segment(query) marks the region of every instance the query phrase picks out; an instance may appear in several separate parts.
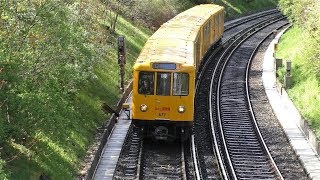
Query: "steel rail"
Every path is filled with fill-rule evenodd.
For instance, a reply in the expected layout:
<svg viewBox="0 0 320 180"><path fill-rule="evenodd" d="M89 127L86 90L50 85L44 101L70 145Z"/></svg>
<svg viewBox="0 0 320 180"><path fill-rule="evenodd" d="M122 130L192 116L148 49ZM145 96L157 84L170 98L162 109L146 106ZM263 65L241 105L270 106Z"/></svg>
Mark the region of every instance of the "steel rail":
<svg viewBox="0 0 320 180"><path fill-rule="evenodd" d="M194 139L194 135L191 136L192 152L193 159L195 174L195 176L197 180L200 180L202 176L198 166L199 162L197 156L196 148Z"/></svg>
<svg viewBox="0 0 320 180"><path fill-rule="evenodd" d="M229 24L225 26L225 31L227 31L234 28L235 27L243 24L256 19L269 15L279 13L279 10L277 9L273 9L271 10L265 11L258 14L256 14L253 16L247 18L242 21L238 21L234 23Z"/></svg>
<svg viewBox="0 0 320 180"><path fill-rule="evenodd" d="M230 46L233 42L244 34L248 31L254 28L262 23L268 22L271 19L268 19L263 21L248 27L240 31L227 40L226 41L216 48L211 52L208 58L204 58L204 64L200 63L202 64L200 65L202 70L200 71L199 72L197 76L196 91L199 89L200 81L198 81L202 78L204 71L204 69L206 69L208 65L209 64L211 59L224 48L226 48ZM277 16L273 18L276 18L280 16L278 14ZM209 55L205 54L205 56L207 56ZM214 47L209 47L212 48ZM241 25L240 23L239 25Z"/></svg>
<svg viewBox="0 0 320 180"><path fill-rule="evenodd" d="M142 159L143 147L143 138L140 143L141 143L139 153L138 161L137 168L137 172L136 176L138 180L140 179L140 174L142 173L141 170L142 170L141 166L142 162L141 164Z"/></svg>
<svg viewBox="0 0 320 180"><path fill-rule="evenodd" d="M181 166L182 180L187 180L186 169L185 158L185 154L184 150L185 150L184 146L184 142L182 138L181 139Z"/></svg>
<svg viewBox="0 0 320 180"><path fill-rule="evenodd" d="M278 178L278 179L282 180L284 179L275 162L273 159L272 155L271 155L267 146L263 139L263 137L261 133L252 107L249 90L249 81L250 67L253 59L256 53L260 47L263 42L273 34L273 32L270 32L264 39L260 41L257 47L256 47L251 55L246 68L246 89L247 101L252 119L254 124L255 130L257 133L261 143L263 145L265 152L269 158L270 160L270 162ZM280 27L281 28L288 25L290 23L287 23Z"/></svg>
<svg viewBox="0 0 320 180"><path fill-rule="evenodd" d="M224 137L224 133L222 127L221 113L220 106L220 95L221 83L223 75L223 72L229 60L237 48L250 37L264 28L272 24L282 20L285 19L283 18L285 17L277 19L277 20L270 23L268 23L257 29L253 29L255 30L248 36L243 39L240 38L242 37L236 38L238 39L234 41L236 42L241 39L240 43L235 47L227 57L225 62L223 64L221 72L219 76L218 84L217 89L217 97L216 101L217 105L217 114L219 121L219 129L221 134L221 138L223 143L223 147L226 155L226 157L228 164L228 168L230 172L229 175L231 175L230 179L237 179L236 173L232 165L232 164L229 152L226 150L228 149L227 146L226 141ZM223 54L219 60L221 62L224 57L224 56ZM231 48L231 46L228 47Z"/></svg>

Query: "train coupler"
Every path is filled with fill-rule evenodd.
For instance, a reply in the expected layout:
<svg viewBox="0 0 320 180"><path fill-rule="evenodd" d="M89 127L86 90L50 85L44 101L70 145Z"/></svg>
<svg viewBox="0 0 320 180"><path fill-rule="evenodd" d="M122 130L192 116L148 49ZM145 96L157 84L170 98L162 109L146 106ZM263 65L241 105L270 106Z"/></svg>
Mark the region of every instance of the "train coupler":
<svg viewBox="0 0 320 180"><path fill-rule="evenodd" d="M169 135L169 131L167 127L163 126L159 126L155 128L154 133L154 138L158 140L167 140Z"/></svg>

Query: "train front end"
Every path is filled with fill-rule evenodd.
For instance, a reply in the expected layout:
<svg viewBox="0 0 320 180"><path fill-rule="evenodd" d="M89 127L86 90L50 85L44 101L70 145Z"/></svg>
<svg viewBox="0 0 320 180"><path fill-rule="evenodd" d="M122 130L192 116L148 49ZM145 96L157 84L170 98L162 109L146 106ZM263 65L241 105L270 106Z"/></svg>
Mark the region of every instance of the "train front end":
<svg viewBox="0 0 320 180"><path fill-rule="evenodd" d="M194 100L195 71L194 66L189 66L185 64L166 62L153 62L147 63L141 62L143 63L136 63L134 70L132 115L132 119L135 125L143 128L146 135L154 137L156 139L161 139L166 140L170 138L176 138L181 135L185 138L188 138L193 121Z"/></svg>

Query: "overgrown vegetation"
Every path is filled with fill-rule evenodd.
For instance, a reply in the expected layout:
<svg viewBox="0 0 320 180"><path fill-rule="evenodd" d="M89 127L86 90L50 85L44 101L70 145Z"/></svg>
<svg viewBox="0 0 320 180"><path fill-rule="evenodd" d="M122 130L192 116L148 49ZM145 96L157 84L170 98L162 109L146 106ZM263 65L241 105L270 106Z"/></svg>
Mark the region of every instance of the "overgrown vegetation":
<svg viewBox="0 0 320 180"><path fill-rule="evenodd" d="M117 48L116 39L119 34L125 35L127 48L126 82L130 79L132 71L131 67L148 37L163 23L178 13L199 3L208 3L210 0L189 0L185 1L173 0L156 0L152 1L134 0L79 0L73 1L51 0L44 1L36 0L28 1L0 1L0 147L0 179L37 179L41 176L53 179L73 179L76 175L80 163L98 127L105 123L107 116L99 109L103 101L112 106L116 104L120 94L118 86L119 82L117 58ZM259 9L247 9L260 7L265 4L254 0L250 1L215 1L230 7L242 6L240 13L244 11L255 11ZM269 5L274 5L273 1L269 0Z"/></svg>
<svg viewBox="0 0 320 180"><path fill-rule="evenodd" d="M320 25L317 20L320 16L320 2L311 0L280 0L280 7L284 13L288 16L290 20L293 24L293 28L287 32L281 40L279 45L279 49L277 52L277 57L287 60L291 60L293 68L292 67L293 84L292 88L288 90L290 98L292 99L304 118L308 121L311 126L316 132L319 139L320 137L320 59L320 51L319 47L320 43ZM283 72L285 70L279 70Z"/></svg>
<svg viewBox="0 0 320 180"><path fill-rule="evenodd" d="M11 172L10 179L23 179L30 177L48 176L54 179L72 179L76 174L78 166L97 127L103 123L107 117L100 109L101 102L105 101L111 105L115 104L119 96L116 56L116 43L115 39L117 35L109 31L107 27L109 23L104 5L99 1L79 1L71 3L64 1L50 1L11 1L1 2L0 10L1 34L0 44L1 60L1 93L0 97L1 107L0 135L1 157L6 161L6 169ZM127 33L128 59L128 65L131 65L149 35L150 31L136 27L133 35L133 25L119 16L118 23L119 33ZM1 160L1 169L3 164Z"/></svg>

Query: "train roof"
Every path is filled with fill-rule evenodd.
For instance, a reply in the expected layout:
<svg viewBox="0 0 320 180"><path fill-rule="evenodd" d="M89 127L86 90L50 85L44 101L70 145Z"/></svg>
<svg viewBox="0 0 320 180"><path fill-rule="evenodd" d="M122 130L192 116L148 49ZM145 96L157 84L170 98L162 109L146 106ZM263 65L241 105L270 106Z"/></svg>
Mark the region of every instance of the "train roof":
<svg viewBox="0 0 320 180"><path fill-rule="evenodd" d="M200 28L207 20L211 16L217 12L222 11L223 7L217 5L211 4L204 4L196 6L181 13L165 23L149 38L141 52L138 58L136 63L140 64L150 64L150 62L173 62L187 64L194 67L194 42L196 39Z"/></svg>

